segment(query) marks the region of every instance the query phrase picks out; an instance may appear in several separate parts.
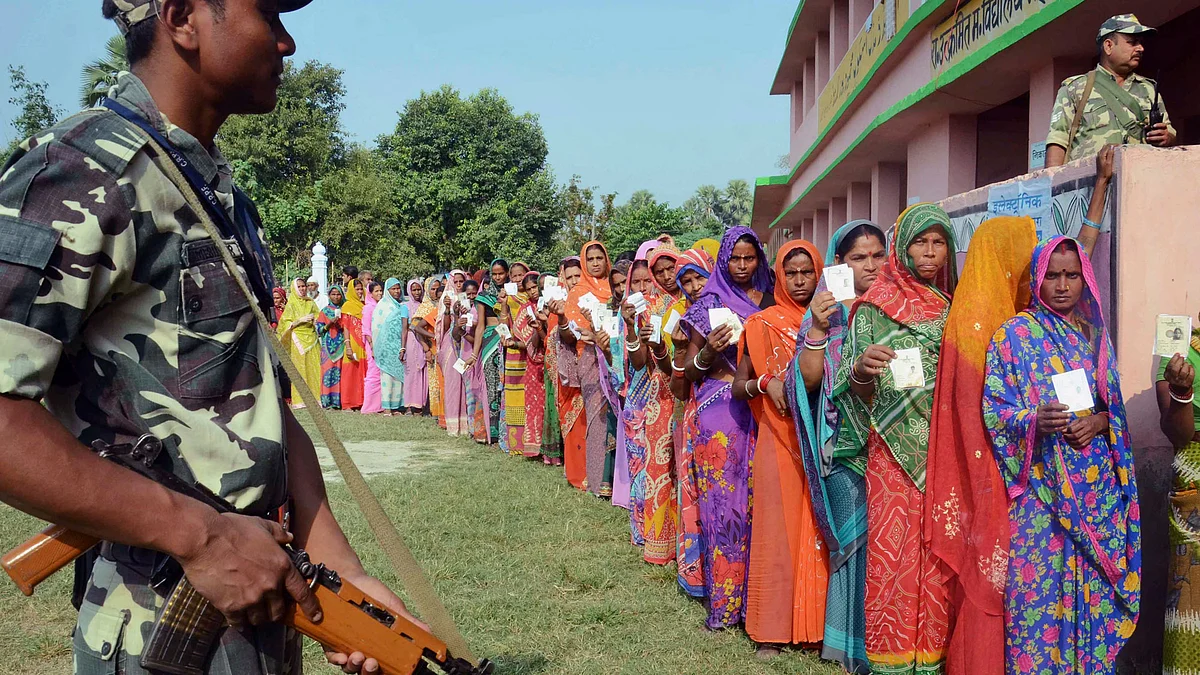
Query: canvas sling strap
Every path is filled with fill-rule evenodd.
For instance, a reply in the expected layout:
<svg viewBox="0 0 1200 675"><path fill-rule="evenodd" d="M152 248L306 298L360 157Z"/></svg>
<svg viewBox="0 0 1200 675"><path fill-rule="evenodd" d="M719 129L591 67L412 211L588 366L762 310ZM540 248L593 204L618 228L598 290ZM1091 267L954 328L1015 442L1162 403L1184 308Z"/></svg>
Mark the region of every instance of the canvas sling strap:
<svg viewBox="0 0 1200 675"><path fill-rule="evenodd" d="M1112 77L1106 73L1095 78L1095 90L1099 92L1117 125L1125 131L1127 138L1135 139L1140 143L1144 138L1144 130L1147 119L1147 112L1143 110L1141 102L1128 91L1119 85Z"/></svg>
<svg viewBox="0 0 1200 675"><path fill-rule="evenodd" d="M348 489L394 569L401 584L419 613L435 635L445 642L454 656L475 663L475 658L438 595L335 432L319 403L272 329L253 292L240 272L215 219L229 220L207 185L194 185L185 174L191 167L173 146L139 116L122 114L119 106L105 100L104 105L130 122L130 130L161 152L152 153L152 160L177 188L217 246L226 267L249 303L261 331L300 395L312 419L331 453ZM208 203L200 199L202 193Z"/></svg>
<svg viewBox="0 0 1200 675"><path fill-rule="evenodd" d="M1093 90L1096 80L1097 71L1094 68L1089 74L1086 79L1085 87L1081 97L1076 103L1075 112L1068 136L1067 146L1065 149L1065 156L1069 162L1071 155L1071 151L1074 144L1075 138L1082 121L1084 110Z"/></svg>

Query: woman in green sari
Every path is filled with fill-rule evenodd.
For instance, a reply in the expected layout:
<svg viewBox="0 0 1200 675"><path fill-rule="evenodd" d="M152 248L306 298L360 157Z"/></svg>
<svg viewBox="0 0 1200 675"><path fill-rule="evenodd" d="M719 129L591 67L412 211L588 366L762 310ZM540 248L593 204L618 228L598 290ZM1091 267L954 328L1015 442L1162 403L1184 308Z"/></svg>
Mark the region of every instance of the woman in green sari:
<svg viewBox="0 0 1200 675"><path fill-rule="evenodd" d="M1160 364L1156 391L1162 429L1175 448L1175 481L1170 496L1170 561L1164 643L1163 673L1192 673L1200 671L1200 546L1200 446L1200 407L1194 394L1200 386L1200 327L1192 332L1187 354L1177 354Z"/></svg>

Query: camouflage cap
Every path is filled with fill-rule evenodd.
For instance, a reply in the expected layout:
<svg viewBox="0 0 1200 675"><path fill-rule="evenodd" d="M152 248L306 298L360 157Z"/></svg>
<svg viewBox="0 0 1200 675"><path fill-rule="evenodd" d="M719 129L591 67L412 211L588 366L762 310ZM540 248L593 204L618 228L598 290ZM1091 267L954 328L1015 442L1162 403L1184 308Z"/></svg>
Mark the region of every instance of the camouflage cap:
<svg viewBox="0 0 1200 675"><path fill-rule="evenodd" d="M1103 23L1098 33L1097 40L1101 40L1110 34L1119 33L1131 35L1144 34L1152 34L1157 32L1155 28L1143 25L1134 14L1124 14L1111 17Z"/></svg>
<svg viewBox="0 0 1200 675"><path fill-rule="evenodd" d="M118 11L114 19L123 35L128 33L131 27L147 19L157 16L161 0L112 0ZM312 2L312 0L277 0L278 11L282 13L294 11L304 7Z"/></svg>

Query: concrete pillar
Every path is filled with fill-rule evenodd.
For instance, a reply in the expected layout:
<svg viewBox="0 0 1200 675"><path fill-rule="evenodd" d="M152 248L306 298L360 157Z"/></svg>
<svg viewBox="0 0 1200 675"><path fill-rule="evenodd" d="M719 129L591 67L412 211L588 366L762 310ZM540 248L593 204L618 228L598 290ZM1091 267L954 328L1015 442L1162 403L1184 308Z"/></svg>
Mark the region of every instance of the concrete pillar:
<svg viewBox="0 0 1200 675"><path fill-rule="evenodd" d="M811 57L805 61L803 76L803 102L805 114L812 109L816 101L817 89L815 59Z"/></svg>
<svg viewBox="0 0 1200 675"><path fill-rule="evenodd" d="M909 142L907 152L908 181L907 200L937 201L975 188L976 164L976 115L953 115L934 122L916 133Z"/></svg>
<svg viewBox="0 0 1200 675"><path fill-rule="evenodd" d="M1044 142L1048 134L1052 112L1056 102L1058 90L1063 80L1074 75L1087 72L1093 65L1088 58L1056 58L1045 62L1040 67L1030 71L1029 122L1029 144Z"/></svg>
<svg viewBox="0 0 1200 675"><path fill-rule="evenodd" d="M829 206L829 222L827 227L822 231L816 232L816 238L812 241L817 245L820 250L824 251L833 233L847 221L847 199L843 197L835 197L830 199Z"/></svg>
<svg viewBox="0 0 1200 675"><path fill-rule="evenodd" d="M803 218L801 228L799 233L794 233L793 239L797 237L811 241L811 237L815 226L814 217Z"/></svg>
<svg viewBox="0 0 1200 675"><path fill-rule="evenodd" d="M830 37L829 33L823 31L818 33L816 38L815 57L817 92L818 96L828 82L832 71L833 65L830 60L832 55L830 47Z"/></svg>
<svg viewBox="0 0 1200 675"><path fill-rule="evenodd" d="M847 204L846 221L862 219L872 219L872 183L866 182L852 182L847 189Z"/></svg>
<svg viewBox="0 0 1200 675"><path fill-rule="evenodd" d="M897 163L877 163L872 170L871 193L871 220L885 230L894 224L899 214L904 199L902 182L903 166Z"/></svg>
<svg viewBox="0 0 1200 675"><path fill-rule="evenodd" d="M848 17L848 34L850 43L852 43L855 37L859 34L865 23L868 17L872 14L875 4L874 0L849 0Z"/></svg>
<svg viewBox="0 0 1200 675"><path fill-rule="evenodd" d="M849 22L849 0L833 0L830 11L830 25L829 29L831 56L831 70L836 70L842 59L846 54L850 39L848 26Z"/></svg>
<svg viewBox="0 0 1200 675"><path fill-rule="evenodd" d="M814 224L813 231L809 233L807 239L820 247L818 241L824 232L828 232L830 220L830 213L828 208L817 210L814 215Z"/></svg>
<svg viewBox="0 0 1200 675"><path fill-rule="evenodd" d="M312 276L316 277L319 287L319 297L317 301L319 305L323 306L328 303L327 292L329 287L328 272L328 264L327 249L322 243L318 241L311 250L312 254Z"/></svg>
<svg viewBox="0 0 1200 675"><path fill-rule="evenodd" d="M804 88L803 79L793 82L791 93L791 111L792 129L794 130L799 128L803 122L807 108L804 102Z"/></svg>

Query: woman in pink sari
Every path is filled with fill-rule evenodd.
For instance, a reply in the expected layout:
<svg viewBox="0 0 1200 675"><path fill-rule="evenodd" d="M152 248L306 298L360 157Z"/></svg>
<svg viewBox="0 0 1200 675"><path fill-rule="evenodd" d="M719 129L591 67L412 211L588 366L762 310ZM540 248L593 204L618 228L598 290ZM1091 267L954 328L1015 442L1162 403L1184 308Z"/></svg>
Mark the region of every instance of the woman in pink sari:
<svg viewBox="0 0 1200 675"><path fill-rule="evenodd" d="M448 287L440 302L436 329L438 350L437 360L443 374L443 411L447 433L452 436L469 434L464 374L453 368L461 357L463 340L462 331L466 326L468 309L463 308L465 296L459 295L464 274L454 269L446 282ZM459 280L456 288L453 281L457 276ZM470 307L470 301L465 302Z"/></svg>
<svg viewBox="0 0 1200 675"><path fill-rule="evenodd" d="M409 332L406 337L404 358L405 364L405 371L402 413L411 415L420 415L428 402L428 345L433 335L426 330L410 324ZM406 303L410 317L416 317L424 297L424 285L422 279L412 279L407 283L408 299Z"/></svg>
<svg viewBox="0 0 1200 675"><path fill-rule="evenodd" d="M383 294L383 286L377 283L371 282L368 295L363 309L362 330L365 346L367 364L364 382L364 399L361 411L364 414L382 413L381 385L380 371L374 358L372 330L372 318L376 307Z"/></svg>

